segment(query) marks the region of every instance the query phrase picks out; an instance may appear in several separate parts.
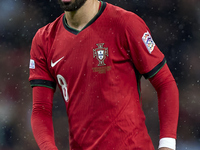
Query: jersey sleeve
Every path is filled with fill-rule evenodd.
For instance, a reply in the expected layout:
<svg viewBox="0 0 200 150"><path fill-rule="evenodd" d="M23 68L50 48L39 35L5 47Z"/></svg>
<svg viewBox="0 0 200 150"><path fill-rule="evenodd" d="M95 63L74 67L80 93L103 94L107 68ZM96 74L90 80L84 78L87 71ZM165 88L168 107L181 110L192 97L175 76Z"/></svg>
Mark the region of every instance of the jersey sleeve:
<svg viewBox="0 0 200 150"><path fill-rule="evenodd" d="M132 14L128 16L128 17L126 25L126 34L128 45L128 49L129 47L131 57L136 69L147 79L152 77L163 67L166 62L166 61L163 54L159 49L155 43L150 33L149 29L143 20L135 14Z"/></svg>
<svg viewBox="0 0 200 150"><path fill-rule="evenodd" d="M41 150L58 150L55 144L54 132L52 116L53 96L54 92L52 89L44 87L34 87L32 92L33 100L33 106L31 118L31 123L33 134L38 145L40 149ZM45 96L44 98L44 94L45 92Z"/></svg>
<svg viewBox="0 0 200 150"><path fill-rule="evenodd" d="M30 59L29 70L30 72L29 79L31 86L32 87L37 86L41 86L48 87L54 89L56 88L56 83L50 72L48 68L47 61L48 54L47 56L48 45L47 38L45 38L45 36L44 31L40 29L38 31L33 39L30 54Z"/></svg>

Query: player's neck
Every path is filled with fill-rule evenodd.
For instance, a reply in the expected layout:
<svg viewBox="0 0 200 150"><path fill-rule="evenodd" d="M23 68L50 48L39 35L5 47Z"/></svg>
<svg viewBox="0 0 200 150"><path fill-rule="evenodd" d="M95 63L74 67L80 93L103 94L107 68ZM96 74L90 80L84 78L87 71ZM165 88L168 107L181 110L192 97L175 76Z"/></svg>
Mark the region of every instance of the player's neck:
<svg viewBox="0 0 200 150"><path fill-rule="evenodd" d="M87 0L83 6L79 9L76 11L71 12L67 11L65 12L65 16L67 20L68 25L73 28L80 31L81 30L88 24L90 20L92 20L94 16L98 13L99 7L100 2L96 0Z"/></svg>

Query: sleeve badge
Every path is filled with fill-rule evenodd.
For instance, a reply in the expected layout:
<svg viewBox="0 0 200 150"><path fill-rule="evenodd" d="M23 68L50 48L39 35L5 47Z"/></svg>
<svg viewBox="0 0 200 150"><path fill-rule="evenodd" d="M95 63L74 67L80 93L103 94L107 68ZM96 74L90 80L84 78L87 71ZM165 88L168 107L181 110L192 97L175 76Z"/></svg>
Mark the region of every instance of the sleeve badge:
<svg viewBox="0 0 200 150"><path fill-rule="evenodd" d="M145 32L142 38L143 41L146 47L150 54L151 54L154 49L155 45L155 43L152 38L149 32L147 32L149 31Z"/></svg>
<svg viewBox="0 0 200 150"><path fill-rule="evenodd" d="M29 69L35 69L35 61L32 59L30 59Z"/></svg>

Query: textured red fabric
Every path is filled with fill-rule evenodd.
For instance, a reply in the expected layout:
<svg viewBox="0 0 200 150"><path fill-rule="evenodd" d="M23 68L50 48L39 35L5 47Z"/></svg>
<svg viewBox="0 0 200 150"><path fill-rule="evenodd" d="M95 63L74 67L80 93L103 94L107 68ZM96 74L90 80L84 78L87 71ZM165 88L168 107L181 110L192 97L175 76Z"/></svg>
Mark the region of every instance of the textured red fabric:
<svg viewBox="0 0 200 150"><path fill-rule="evenodd" d="M52 117L52 109L53 103L52 105L54 90L44 87L34 87L33 90L33 107L31 119L31 123L34 136L38 145L41 150L57 150L56 145L55 147L54 134Z"/></svg>
<svg viewBox="0 0 200 150"><path fill-rule="evenodd" d="M173 77L166 63L163 67L156 75L149 79L152 84L156 90L157 91L158 99L159 118L160 122L160 138L168 137L175 138L176 138L177 126L178 122L179 108L179 94L177 86Z"/></svg>

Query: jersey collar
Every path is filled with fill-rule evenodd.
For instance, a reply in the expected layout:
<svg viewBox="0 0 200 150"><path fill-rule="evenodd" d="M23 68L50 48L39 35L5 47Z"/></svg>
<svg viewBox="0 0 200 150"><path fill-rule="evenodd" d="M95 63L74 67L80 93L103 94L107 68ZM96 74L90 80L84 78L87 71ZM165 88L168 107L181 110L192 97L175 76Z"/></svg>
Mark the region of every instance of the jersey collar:
<svg viewBox="0 0 200 150"><path fill-rule="evenodd" d="M65 19L65 15L63 15L63 24L66 30L67 30L72 33L76 35L92 24L92 23L96 21L103 12L106 7L106 2L99 1L101 2L101 7L98 12L90 22L81 30L80 31L70 27L67 22L66 17Z"/></svg>

